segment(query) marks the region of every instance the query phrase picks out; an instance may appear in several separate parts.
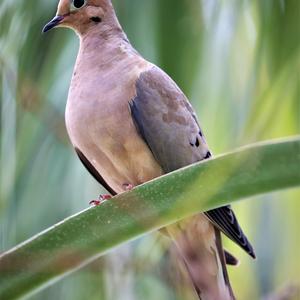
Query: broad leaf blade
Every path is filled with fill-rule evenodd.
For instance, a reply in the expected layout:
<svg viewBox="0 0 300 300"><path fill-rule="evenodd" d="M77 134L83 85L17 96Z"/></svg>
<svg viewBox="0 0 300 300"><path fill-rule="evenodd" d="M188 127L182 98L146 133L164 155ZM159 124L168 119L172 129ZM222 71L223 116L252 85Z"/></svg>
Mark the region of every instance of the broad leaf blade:
<svg viewBox="0 0 300 300"><path fill-rule="evenodd" d="M142 235L197 213L221 206L253 195L270 192L282 189L300 186L300 137L288 140L255 145L203 162L184 168L143 185L125 194L120 195L98 207L90 208L78 214L67 219L0 256L0 299L15 299L36 289L46 286L51 282L88 263L124 242L137 238Z"/></svg>

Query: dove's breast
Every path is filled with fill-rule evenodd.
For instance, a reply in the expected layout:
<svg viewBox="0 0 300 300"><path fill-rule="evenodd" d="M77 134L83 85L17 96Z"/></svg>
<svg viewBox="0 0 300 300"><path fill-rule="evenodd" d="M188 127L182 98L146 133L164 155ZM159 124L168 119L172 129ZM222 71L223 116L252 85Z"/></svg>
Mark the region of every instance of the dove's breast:
<svg viewBox="0 0 300 300"><path fill-rule="evenodd" d="M136 55L132 60L126 60L126 66L122 60L106 65L93 65L81 67L76 66L70 88L66 111L66 125L72 144L81 151L86 158L101 175L108 185L118 193L124 191L126 184L138 185L159 176L163 173L148 147L139 135L133 122L129 108L129 102L136 96L135 83L140 73L153 66Z"/></svg>

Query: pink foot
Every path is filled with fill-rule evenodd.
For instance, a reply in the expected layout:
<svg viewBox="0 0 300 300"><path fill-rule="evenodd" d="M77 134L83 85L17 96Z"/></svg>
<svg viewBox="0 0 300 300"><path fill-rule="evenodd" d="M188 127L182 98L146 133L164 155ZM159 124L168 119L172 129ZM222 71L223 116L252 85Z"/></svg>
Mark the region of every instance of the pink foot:
<svg viewBox="0 0 300 300"><path fill-rule="evenodd" d="M105 194L104 195L100 195L99 198L99 200L93 200L89 202L89 205L99 206L100 205L107 200L111 199L112 197L111 195Z"/></svg>
<svg viewBox="0 0 300 300"><path fill-rule="evenodd" d="M126 191L130 191L135 187L131 184L126 183L122 185L124 186L122 187L124 187Z"/></svg>

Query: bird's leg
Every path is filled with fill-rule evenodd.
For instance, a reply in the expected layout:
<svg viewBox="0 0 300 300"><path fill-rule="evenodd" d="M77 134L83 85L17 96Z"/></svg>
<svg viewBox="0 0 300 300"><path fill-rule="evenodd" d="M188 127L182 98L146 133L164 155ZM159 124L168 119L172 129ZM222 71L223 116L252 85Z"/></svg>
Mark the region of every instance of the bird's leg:
<svg viewBox="0 0 300 300"><path fill-rule="evenodd" d="M89 205L99 206L100 205L107 200L111 199L112 197L111 195L107 194L102 194L104 195L100 195L98 200L93 200L89 202ZM123 186L126 192L127 191L131 191L134 187L134 185L128 183L124 183Z"/></svg>
<svg viewBox="0 0 300 300"><path fill-rule="evenodd" d="M98 200L93 200L89 202L89 205L99 206L100 205L107 200L111 199L112 197L111 195L107 194L102 194L104 195L100 195Z"/></svg>
<svg viewBox="0 0 300 300"><path fill-rule="evenodd" d="M126 192L127 191L131 191L134 187L134 185L128 183L124 183L123 186Z"/></svg>

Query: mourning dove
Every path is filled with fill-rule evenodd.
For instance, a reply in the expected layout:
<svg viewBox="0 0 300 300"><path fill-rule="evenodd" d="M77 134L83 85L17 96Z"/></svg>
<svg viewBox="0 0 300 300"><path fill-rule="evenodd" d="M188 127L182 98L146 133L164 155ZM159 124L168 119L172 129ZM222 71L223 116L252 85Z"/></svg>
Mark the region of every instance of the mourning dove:
<svg viewBox="0 0 300 300"><path fill-rule="evenodd" d="M132 46L121 28L110 0L61 0L58 5L57 15L44 28L44 32L56 27L68 27L76 31L80 39L80 47L70 87L66 110L66 127L72 143L81 161L93 176L113 195L124 192L130 187L137 186L159 176L185 166L212 157L192 106L183 93L173 80L161 69L143 58ZM243 233L231 208L227 206L197 215L165 229L167 233L175 242L184 260L199 298L206 300L224 300L235 299L230 285L226 268L226 263L236 264L235 258L223 250L220 234L221 231L243 248L246 252L255 257L254 250Z"/></svg>

